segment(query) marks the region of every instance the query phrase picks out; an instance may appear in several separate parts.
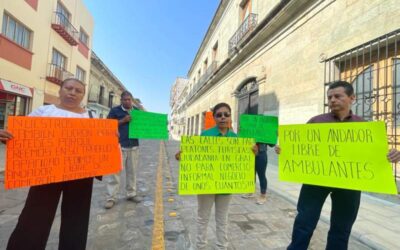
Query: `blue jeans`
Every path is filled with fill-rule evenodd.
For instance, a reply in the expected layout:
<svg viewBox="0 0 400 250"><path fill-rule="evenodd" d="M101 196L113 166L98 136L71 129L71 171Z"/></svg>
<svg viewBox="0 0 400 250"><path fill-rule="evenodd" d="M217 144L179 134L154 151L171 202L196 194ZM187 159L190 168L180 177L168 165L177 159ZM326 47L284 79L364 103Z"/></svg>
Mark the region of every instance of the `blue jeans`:
<svg viewBox="0 0 400 250"><path fill-rule="evenodd" d="M260 188L261 194L265 194L267 189L266 169L267 167L267 156L266 151L261 151L256 155L255 160L255 169L259 179L260 184Z"/></svg>
<svg viewBox="0 0 400 250"><path fill-rule="evenodd" d="M308 185L304 184L301 189L297 207L298 213L294 223L292 235L292 241L287 249L290 250L307 250L310 240L318 222L323 205L327 196L330 194L332 203L330 229L328 235L326 250L346 250L348 246L348 242L352 227L356 219L360 203L361 192L359 191L336 188Z"/></svg>

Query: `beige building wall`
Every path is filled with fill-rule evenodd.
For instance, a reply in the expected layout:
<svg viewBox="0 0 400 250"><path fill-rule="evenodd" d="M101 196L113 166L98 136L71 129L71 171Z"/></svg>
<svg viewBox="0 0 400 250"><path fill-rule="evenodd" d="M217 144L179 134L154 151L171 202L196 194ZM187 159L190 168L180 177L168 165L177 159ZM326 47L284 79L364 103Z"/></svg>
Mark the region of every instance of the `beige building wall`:
<svg viewBox="0 0 400 250"><path fill-rule="evenodd" d="M53 47L67 57L67 63L65 69L75 75L77 64L86 72L85 82L87 83L90 70L90 54L87 58L78 49L78 45L72 46L54 30L51 26L54 21L54 15L57 5L58 0L37 0L25 1L21 0L11 1L0 1L0 27L2 27L3 17L5 12L32 31L31 40L31 45L28 50L32 53L31 65L30 69L25 68L15 63L5 59L0 56L0 78L29 87L33 89L33 96L29 103L29 111L36 108L45 102L54 104L57 100L59 85L45 79L49 74L49 62L51 64ZM60 2L67 8L71 15L71 23L78 31L82 26L89 37L88 48L90 53L90 49L92 45L94 22L92 17L84 5L82 0L64 0ZM27 2L37 2L36 9ZM83 102L86 103L87 96Z"/></svg>
<svg viewBox="0 0 400 250"><path fill-rule="evenodd" d="M186 102L186 115L189 119L206 111L219 102L227 102L233 107L233 126L236 131L237 125L238 99L234 94L238 87L247 79L254 77L259 85L258 114L279 114L280 124L299 123L305 123L310 117L324 112L324 75L325 65L322 61L378 37L400 28L400 6L396 0L374 1L370 0L338 1L315 1L295 0L290 2L274 16L272 12L281 1L253 1L251 12L258 14L258 25L262 24L254 36L250 35L248 40L238 48L238 52L233 55L229 55L228 46L229 40L239 27L240 0L222 1L207 34L188 73L191 89L195 88L194 78L198 79L197 73L205 59L209 58L214 44L218 41L218 67L203 87ZM218 15L220 19L215 22ZM262 23L267 18L268 22Z"/></svg>

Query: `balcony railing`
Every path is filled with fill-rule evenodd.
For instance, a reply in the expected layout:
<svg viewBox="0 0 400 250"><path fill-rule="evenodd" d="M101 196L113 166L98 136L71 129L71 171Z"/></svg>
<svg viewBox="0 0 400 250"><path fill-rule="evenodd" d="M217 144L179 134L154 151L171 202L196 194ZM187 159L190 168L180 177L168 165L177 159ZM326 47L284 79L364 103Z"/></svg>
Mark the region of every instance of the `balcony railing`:
<svg viewBox="0 0 400 250"><path fill-rule="evenodd" d="M218 62L217 61L213 61L209 67L206 70L203 75L199 78L198 82L194 85L193 89L189 92L187 101L188 100L189 100L204 86L213 74L217 69Z"/></svg>
<svg viewBox="0 0 400 250"><path fill-rule="evenodd" d="M58 65L53 64L49 64L48 67L48 72L46 78L46 80L60 85L62 81L68 78L73 78L74 76L73 74L67 71L62 67Z"/></svg>
<svg viewBox="0 0 400 250"><path fill-rule="evenodd" d="M234 54L237 48L240 44L254 29L257 25L257 14L251 13L250 13L246 19L243 22L235 33L231 38L229 41L229 45L228 50L230 55Z"/></svg>
<svg viewBox="0 0 400 250"><path fill-rule="evenodd" d="M52 23L52 28L64 38L69 44L73 46L78 45L79 33L73 25L69 22L68 18L61 13L59 12L54 12Z"/></svg>

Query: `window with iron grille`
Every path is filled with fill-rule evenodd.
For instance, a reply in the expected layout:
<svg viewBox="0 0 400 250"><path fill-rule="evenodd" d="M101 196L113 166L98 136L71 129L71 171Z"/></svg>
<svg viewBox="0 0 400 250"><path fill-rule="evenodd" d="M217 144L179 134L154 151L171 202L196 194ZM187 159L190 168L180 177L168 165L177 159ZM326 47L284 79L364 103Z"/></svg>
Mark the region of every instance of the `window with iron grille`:
<svg viewBox="0 0 400 250"><path fill-rule="evenodd" d="M29 50L31 46L31 36L32 32L24 25L6 13L4 13L3 17L2 30L2 34L14 42L23 47Z"/></svg>
<svg viewBox="0 0 400 250"><path fill-rule="evenodd" d="M353 112L368 121L383 120L386 124L388 139L390 146L394 148L400 149L400 57L400 53L399 49L400 43L400 29L399 29L367 42L363 44L325 60L325 88L327 88L330 82L338 80L344 80L350 82L354 88L356 99L352 107ZM400 166L394 167L394 171L397 177L400 178ZM328 110L326 96L324 98L326 113Z"/></svg>
<svg viewBox="0 0 400 250"><path fill-rule="evenodd" d="M372 98L373 94L372 90L373 68L373 66L368 66L364 71L357 75L351 83L353 86L356 99L352 107L353 112L359 116L363 117L366 120L372 121L372 103L373 99Z"/></svg>

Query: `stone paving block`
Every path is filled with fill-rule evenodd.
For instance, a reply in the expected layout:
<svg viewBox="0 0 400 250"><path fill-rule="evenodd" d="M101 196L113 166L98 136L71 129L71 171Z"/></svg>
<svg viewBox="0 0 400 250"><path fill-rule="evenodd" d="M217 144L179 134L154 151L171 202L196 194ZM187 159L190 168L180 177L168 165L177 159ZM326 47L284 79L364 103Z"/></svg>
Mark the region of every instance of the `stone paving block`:
<svg viewBox="0 0 400 250"><path fill-rule="evenodd" d="M243 249L250 250L256 250L265 249L265 246L257 239L248 237L244 237L240 239L235 239L231 240L230 244L232 248L232 249L243 250Z"/></svg>
<svg viewBox="0 0 400 250"><path fill-rule="evenodd" d="M243 237L247 235L247 233L240 227L239 226L236 222L231 222L229 223L228 224L228 229L229 235L228 233L228 238L235 239Z"/></svg>
<svg viewBox="0 0 400 250"><path fill-rule="evenodd" d="M237 222L241 222L248 221L248 219L245 215L237 214L230 214L229 216L228 214L229 221Z"/></svg>
<svg viewBox="0 0 400 250"><path fill-rule="evenodd" d="M185 226L183 224L181 220L175 219L177 220L172 220L165 222L164 230L167 231L183 231L185 230Z"/></svg>
<svg viewBox="0 0 400 250"><path fill-rule="evenodd" d="M244 207L239 205L237 205L233 204L229 206L229 213L232 214L242 214L250 212Z"/></svg>
<svg viewBox="0 0 400 250"><path fill-rule="evenodd" d="M268 233L271 231L270 229L265 222L256 221L252 220L253 221L243 222L231 222L237 224L245 234L250 235L257 235L261 233Z"/></svg>
<svg viewBox="0 0 400 250"><path fill-rule="evenodd" d="M290 238L286 235L278 234L271 234L266 237L259 240L263 243L263 244L266 249L272 249L285 248L287 247L289 242L290 242Z"/></svg>
<svg viewBox="0 0 400 250"><path fill-rule="evenodd" d="M270 219L271 214L272 213L248 213L247 216L250 220L261 220L266 221L269 217Z"/></svg>

